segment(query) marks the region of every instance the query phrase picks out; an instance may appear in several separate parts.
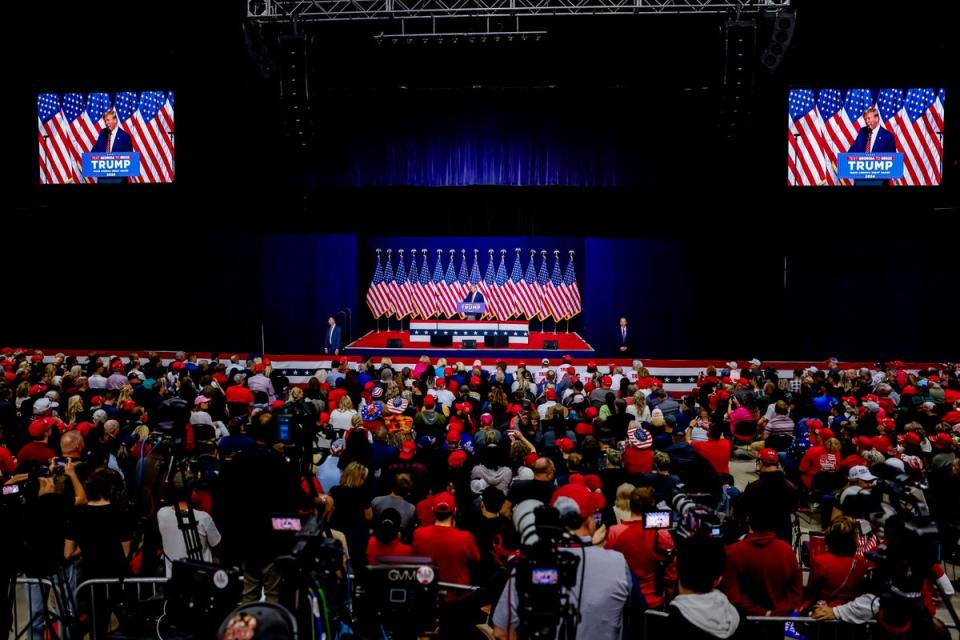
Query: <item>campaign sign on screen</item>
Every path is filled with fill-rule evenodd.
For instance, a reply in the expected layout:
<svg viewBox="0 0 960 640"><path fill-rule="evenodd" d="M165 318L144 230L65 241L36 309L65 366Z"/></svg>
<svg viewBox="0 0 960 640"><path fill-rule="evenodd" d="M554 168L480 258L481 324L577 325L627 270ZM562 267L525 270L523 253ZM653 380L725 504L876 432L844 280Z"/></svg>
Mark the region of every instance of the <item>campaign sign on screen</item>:
<svg viewBox="0 0 960 640"><path fill-rule="evenodd" d="M113 153L89 152L82 154L82 175L86 178L123 177L136 177L140 175L140 152Z"/></svg>
<svg viewBox="0 0 960 640"><path fill-rule="evenodd" d="M837 174L839 179L898 179L903 176L904 160L902 153L838 153Z"/></svg>

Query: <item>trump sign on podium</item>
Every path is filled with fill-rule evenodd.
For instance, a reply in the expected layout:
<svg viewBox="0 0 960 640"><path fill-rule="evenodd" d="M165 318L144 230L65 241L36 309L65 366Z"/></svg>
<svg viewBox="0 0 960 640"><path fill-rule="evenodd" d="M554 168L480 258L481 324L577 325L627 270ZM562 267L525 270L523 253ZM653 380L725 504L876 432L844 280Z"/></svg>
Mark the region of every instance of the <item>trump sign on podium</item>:
<svg viewBox="0 0 960 640"><path fill-rule="evenodd" d="M112 153L94 152L82 153L82 177L87 178L124 177L138 177L140 173L140 153L136 152Z"/></svg>
<svg viewBox="0 0 960 640"><path fill-rule="evenodd" d="M902 153L838 153L837 176L841 179L859 179L878 180L899 179L903 177L904 167L904 158Z"/></svg>

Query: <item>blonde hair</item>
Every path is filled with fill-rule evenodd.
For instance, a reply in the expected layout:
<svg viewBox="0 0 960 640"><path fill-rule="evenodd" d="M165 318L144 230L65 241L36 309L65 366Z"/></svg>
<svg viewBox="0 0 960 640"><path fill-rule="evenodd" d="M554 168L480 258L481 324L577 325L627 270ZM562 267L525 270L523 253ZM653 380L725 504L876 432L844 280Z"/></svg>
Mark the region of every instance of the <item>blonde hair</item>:
<svg viewBox="0 0 960 640"><path fill-rule="evenodd" d="M133 390L131 385L127 384L127 385L122 386L118 395L117 404L118 406L127 400L132 399Z"/></svg>
<svg viewBox="0 0 960 640"><path fill-rule="evenodd" d="M636 391L633 395L634 405L638 412L647 407L646 396L640 391Z"/></svg>
<svg viewBox="0 0 960 640"><path fill-rule="evenodd" d="M362 427L362 418L359 413L354 413L351 419L351 427Z"/></svg>
<svg viewBox="0 0 960 640"><path fill-rule="evenodd" d="M24 398L29 397L30 383L27 381L23 381L17 386L16 393L16 397Z"/></svg>
<svg viewBox="0 0 960 640"><path fill-rule="evenodd" d="M293 387L290 391L289 396L289 400L295 402L303 399L304 394L302 389L298 387Z"/></svg>
<svg viewBox="0 0 960 640"><path fill-rule="evenodd" d="M318 369L314 376L320 384L324 384L326 382L328 374L326 369Z"/></svg>
<svg viewBox="0 0 960 640"><path fill-rule="evenodd" d="M84 405L82 397L78 395L74 395L69 398L67 408L67 423L76 424L78 420L78 414L84 411Z"/></svg>
<svg viewBox="0 0 960 640"><path fill-rule="evenodd" d="M107 116L111 116L115 119L119 120L118 115L115 109L111 107L106 110L103 114L102 119L106 120Z"/></svg>
<svg viewBox="0 0 960 640"><path fill-rule="evenodd" d="M362 487L365 483L367 479L369 471L365 466L358 462L351 462L342 470L340 484L345 487L355 488Z"/></svg>
<svg viewBox="0 0 960 640"><path fill-rule="evenodd" d="M630 497L633 491L636 487L632 484L628 483L623 483L617 488L615 502L615 507L624 511L630 511Z"/></svg>
<svg viewBox="0 0 960 640"><path fill-rule="evenodd" d="M354 407L352 400L348 395L344 395L341 399L338 405L338 410L342 411L353 411Z"/></svg>
<svg viewBox="0 0 960 640"><path fill-rule="evenodd" d="M430 357L426 355L422 355L419 360L419 362L424 363L430 363Z"/></svg>

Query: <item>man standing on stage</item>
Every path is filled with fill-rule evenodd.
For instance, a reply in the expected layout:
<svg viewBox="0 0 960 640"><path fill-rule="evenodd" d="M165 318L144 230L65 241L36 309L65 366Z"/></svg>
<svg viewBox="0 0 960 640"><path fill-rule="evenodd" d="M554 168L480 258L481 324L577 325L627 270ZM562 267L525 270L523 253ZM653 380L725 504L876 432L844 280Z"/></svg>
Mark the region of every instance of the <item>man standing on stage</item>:
<svg viewBox="0 0 960 640"><path fill-rule="evenodd" d="M485 301L483 294L478 289L477 285L472 282L469 286L470 290L463 302L472 303L484 303ZM481 314L466 314L467 319L478 320L481 318Z"/></svg>
<svg viewBox="0 0 960 640"><path fill-rule="evenodd" d="M631 330L628 330L627 321L626 317L621 317L619 321L619 325L616 344L617 348L617 354L622 357L631 356L633 351L633 335Z"/></svg>
<svg viewBox="0 0 960 640"><path fill-rule="evenodd" d="M333 316L328 319L328 329L325 331L323 349L325 354L340 355L341 345L341 330Z"/></svg>

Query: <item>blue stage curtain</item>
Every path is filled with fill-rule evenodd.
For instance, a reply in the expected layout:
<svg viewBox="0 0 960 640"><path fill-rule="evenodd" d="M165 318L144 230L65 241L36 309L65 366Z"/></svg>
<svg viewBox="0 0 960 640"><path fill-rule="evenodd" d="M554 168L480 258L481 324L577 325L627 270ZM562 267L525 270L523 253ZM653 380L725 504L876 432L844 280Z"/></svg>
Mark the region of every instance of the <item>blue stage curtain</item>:
<svg viewBox="0 0 960 640"><path fill-rule="evenodd" d="M349 157L347 175L333 178L334 182L356 186L455 186L478 185L524 186L617 186L653 183L653 167L643 159L654 154L641 146L633 132L638 126L621 100L584 102L565 101L556 94L544 95L538 100L514 104L508 91L494 98L479 95L456 99L437 95L432 102L419 97L368 112L370 105L361 105L356 113L345 113L345 154Z"/></svg>
<svg viewBox="0 0 960 640"><path fill-rule="evenodd" d="M351 307L354 317L354 331L356 334L359 319L370 313L357 307L359 285L356 265L360 263L358 252L358 236L354 234L329 234L325 235L276 235L263 237L262 290L265 343L268 351L274 353L322 353L324 331L328 318L344 307ZM343 339L348 339L344 330Z"/></svg>

